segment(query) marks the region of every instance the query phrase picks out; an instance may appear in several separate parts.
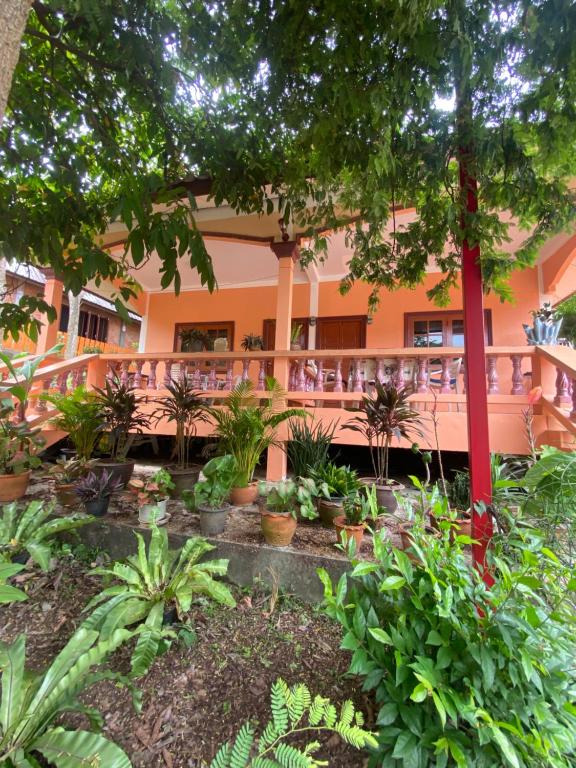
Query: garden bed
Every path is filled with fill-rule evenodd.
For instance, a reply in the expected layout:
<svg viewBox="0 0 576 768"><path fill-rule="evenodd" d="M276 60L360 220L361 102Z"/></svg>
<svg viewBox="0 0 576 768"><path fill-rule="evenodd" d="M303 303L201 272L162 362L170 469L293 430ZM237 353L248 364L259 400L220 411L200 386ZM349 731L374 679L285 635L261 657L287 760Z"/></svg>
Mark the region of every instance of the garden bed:
<svg viewBox="0 0 576 768"><path fill-rule="evenodd" d="M197 636L190 648L175 642L167 653L155 661L148 675L139 681L144 694L141 715L134 712L129 693L108 682L99 683L86 694L86 700L100 709L105 717L104 732L126 750L136 768L163 766L170 768L205 768L220 744L234 736L248 717L263 724L269 715L269 692L272 682L281 675L288 683L305 682L312 691L331 697L335 704L351 697L371 720L373 711L370 699L360 692L355 680L345 676L350 654L339 650L341 627L310 607L258 589L251 591L234 589L238 605L233 609L210 605L196 605L189 616ZM2 608L0 640L11 641L26 627L28 663L35 668L41 668L61 649L80 621L82 608L100 586L100 579L90 576L79 562L67 556L50 574L18 577L29 588L29 601ZM338 738L331 738L318 755L334 768L356 768L365 765L366 756L345 746ZM121 648L112 659L112 666L126 672L129 668L130 646ZM72 726L87 726L78 715L64 720Z"/></svg>

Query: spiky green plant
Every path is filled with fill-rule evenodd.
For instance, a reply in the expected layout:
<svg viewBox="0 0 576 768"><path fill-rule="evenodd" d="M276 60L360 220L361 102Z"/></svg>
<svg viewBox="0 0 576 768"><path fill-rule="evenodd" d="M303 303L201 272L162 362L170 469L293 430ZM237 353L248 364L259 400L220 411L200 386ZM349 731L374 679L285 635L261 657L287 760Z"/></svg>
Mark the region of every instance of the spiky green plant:
<svg viewBox="0 0 576 768"><path fill-rule="evenodd" d="M130 761L122 749L98 733L82 730L66 730L53 724L60 713L67 711L78 711L88 715L93 725L100 727L103 722L99 712L79 702L79 695L94 683L107 678L122 680L121 676L104 669L94 670L120 645L132 636L127 630L117 630L106 640L100 639L97 632L80 629L71 638L46 671L37 673L25 668L26 637L23 633L12 644L0 643L1 698L0 715L0 767L5 768L31 768L39 766L37 755L41 754L48 764L63 768L86 768L90 766L105 766L109 768L130 768Z"/></svg>
<svg viewBox="0 0 576 768"><path fill-rule="evenodd" d="M325 425L320 422L311 427L306 421L297 420L290 423L290 433L287 445L287 455L295 475L299 477L307 477L311 471L328 462L329 458L329 449L339 422L335 422Z"/></svg>
<svg viewBox="0 0 576 768"><path fill-rule="evenodd" d="M365 437L369 445L376 481L386 485L389 481L389 451L393 439L411 439L415 436L423 437L423 432L421 428L422 418L418 412L410 407L409 394L405 388L398 388L393 384L383 384L376 380L374 387L376 396L363 396L361 407L363 414L352 419L344 428L360 433Z"/></svg>
<svg viewBox="0 0 576 768"><path fill-rule="evenodd" d="M320 733L336 733L347 743L358 749L377 747L376 737L365 729L362 713L356 711L352 701L345 701L339 713L329 699L317 695L313 699L306 685L300 683L290 688L281 678L272 685L271 698L272 717L258 739L251 723L244 723L233 744L227 743L222 746L211 763L210 768L312 768L329 765L324 761L319 761L312 756L321 747L315 737ZM315 738L302 749L286 743L287 739L295 733L308 733Z"/></svg>
<svg viewBox="0 0 576 768"><path fill-rule="evenodd" d="M21 571L24 567L23 565L0 562L0 604L5 604L13 602L21 602L27 599L25 592L11 585L6 584L7 580Z"/></svg>
<svg viewBox="0 0 576 768"><path fill-rule="evenodd" d="M45 505L43 501L36 500L31 502L24 508L15 502L4 506L0 515L0 561L10 561L23 551L27 551L32 559L44 570L48 569L52 552L51 544L56 535L85 525L94 519L90 516L75 514L48 520L53 512L53 505Z"/></svg>
<svg viewBox="0 0 576 768"><path fill-rule="evenodd" d="M180 469L185 469L189 466L190 446L191 439L196 433L196 423L207 421L209 411L205 400L201 398L199 393L195 392L188 380L178 381L173 380L165 387L170 394L157 400L158 405L151 417L158 422L162 420L175 423L176 427L175 439L176 455L176 466Z"/></svg>
<svg viewBox="0 0 576 768"><path fill-rule="evenodd" d="M239 383L229 394L225 400L222 408L213 408L211 412L216 427L215 434L220 439L224 453L231 454L235 458L238 470L236 485L243 488L252 481L255 469L264 451L269 447L277 444L277 430L281 423L293 418L307 418L305 409L285 408L285 393L275 378L268 378L266 382L266 392L255 392L254 384L249 380Z"/></svg>
<svg viewBox="0 0 576 768"><path fill-rule="evenodd" d="M118 629L144 621L132 658L132 674L138 676L146 673L154 659L164 647L164 639L172 633L162 625L166 609L175 607L179 618L188 613L194 595L204 595L220 603L233 607L236 603L226 584L215 580L213 576L226 574L229 560L221 559L199 562L200 558L215 547L202 538L196 537L188 539L180 550L169 550L167 530L153 526L147 552L143 536L136 532L137 554L127 558L125 562L115 562L109 567L96 568L90 573L114 579L120 583L107 587L90 601L84 610L93 612L81 625L88 629L97 629L105 641Z"/></svg>

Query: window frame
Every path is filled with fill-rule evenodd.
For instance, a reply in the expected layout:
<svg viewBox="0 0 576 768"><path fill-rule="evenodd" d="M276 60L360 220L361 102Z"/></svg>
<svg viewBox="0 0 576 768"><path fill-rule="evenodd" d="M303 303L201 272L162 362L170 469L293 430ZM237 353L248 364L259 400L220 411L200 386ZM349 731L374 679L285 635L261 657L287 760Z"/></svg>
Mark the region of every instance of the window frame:
<svg viewBox="0 0 576 768"><path fill-rule="evenodd" d="M212 329L226 329L229 334L229 351L234 351L235 321L195 321L191 322L184 322L175 324L173 344L173 352L178 353L182 351L178 348L181 330L196 329L206 332Z"/></svg>
<svg viewBox="0 0 576 768"><path fill-rule="evenodd" d="M414 322L419 321L442 320L443 326L442 334L444 341L445 331L444 323L457 319L464 319L464 314L463 310L434 310L432 311L404 313L404 347L409 348L413 348L414 326ZM493 345L492 322L492 309L484 309L485 329L485 341L487 346ZM440 349L443 347L427 347L430 349ZM452 345L442 343L445 348Z"/></svg>

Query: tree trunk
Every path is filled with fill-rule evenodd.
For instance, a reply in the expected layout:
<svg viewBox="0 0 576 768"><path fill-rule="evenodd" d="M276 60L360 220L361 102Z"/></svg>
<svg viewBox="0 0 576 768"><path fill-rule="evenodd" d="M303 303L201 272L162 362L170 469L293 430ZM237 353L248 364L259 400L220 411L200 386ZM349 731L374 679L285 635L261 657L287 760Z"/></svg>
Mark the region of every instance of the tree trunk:
<svg viewBox="0 0 576 768"><path fill-rule="evenodd" d="M18 59L20 51L20 46L32 0L1 0L0 5L0 125L3 120L12 82L13 75Z"/></svg>
<svg viewBox="0 0 576 768"><path fill-rule="evenodd" d="M69 290L68 295L69 314L67 330L67 339L65 353L65 358L68 359L75 357L78 340L79 320L80 313L81 295L75 295Z"/></svg>

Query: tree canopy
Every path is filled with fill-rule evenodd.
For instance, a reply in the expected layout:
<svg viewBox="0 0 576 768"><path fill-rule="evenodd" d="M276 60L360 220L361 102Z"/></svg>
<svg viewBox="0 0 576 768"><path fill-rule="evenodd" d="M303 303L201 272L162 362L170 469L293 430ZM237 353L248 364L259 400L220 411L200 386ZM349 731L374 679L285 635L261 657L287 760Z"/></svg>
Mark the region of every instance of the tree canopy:
<svg viewBox="0 0 576 768"><path fill-rule="evenodd" d="M179 288L178 260L188 258L210 289L216 284L211 262L193 220L194 198L178 182L191 176L210 175L214 197L244 211L273 210L305 222L313 234L320 228L346 225L353 254L343 289L362 279L374 285L373 303L380 289L419 283L431 258L443 272L431 295L442 303L458 278L463 237L480 244L485 284L505 297L510 270L532 263L541 241L574 219L574 197L568 183L574 174L576 126L576 7L568 0L366 0L362 2L254 0L119 0L110 4L84 0L34 0L0 138L0 241L7 253L54 269L75 292L90 278L120 279L124 299L135 288L125 274L128 263L137 266L155 249L162 260L163 286ZM464 150L479 185L480 213L465 216L456 163ZM114 259L97 239L114 220L131 230L123 260ZM529 230L522 248L512 255L503 252L509 225L497 214L504 209ZM417 220L385 240L382 228L399 206L415 206ZM7 329L24 323L34 307L27 303L16 317L0 306L0 323ZM303 254L306 260L322 258L326 237L316 233L314 247Z"/></svg>

